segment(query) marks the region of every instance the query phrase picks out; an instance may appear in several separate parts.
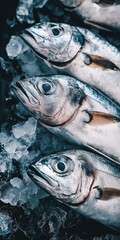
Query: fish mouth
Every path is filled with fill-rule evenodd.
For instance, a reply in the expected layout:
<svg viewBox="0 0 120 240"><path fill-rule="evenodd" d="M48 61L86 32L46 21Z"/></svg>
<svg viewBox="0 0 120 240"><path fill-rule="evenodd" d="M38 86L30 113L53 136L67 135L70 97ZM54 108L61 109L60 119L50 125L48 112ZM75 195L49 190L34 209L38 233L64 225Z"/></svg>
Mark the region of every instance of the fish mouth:
<svg viewBox="0 0 120 240"><path fill-rule="evenodd" d="M57 185L58 187L58 182L56 180L44 173L40 170L38 170L38 168L34 165L30 165L28 170L27 172L30 178L37 184L49 193L51 193L52 188L56 187Z"/></svg>
<svg viewBox="0 0 120 240"><path fill-rule="evenodd" d="M24 32L20 34L21 38L22 36L24 40L25 39L27 42L28 40L28 43L32 41L33 39L37 44L45 42L44 41L44 37L43 37L35 32L31 30L27 29L23 31Z"/></svg>
<svg viewBox="0 0 120 240"><path fill-rule="evenodd" d="M30 104L34 105L33 106L37 104L37 105L39 104L40 106L40 101L38 99L37 92L32 84L29 83L25 80L19 80L21 81L17 81L16 84L17 85L11 85L11 87L16 96L19 98L22 103L26 105Z"/></svg>
<svg viewBox="0 0 120 240"><path fill-rule="evenodd" d="M23 31L20 35L20 36L25 43L33 50L38 57L42 59L47 60L47 57L46 57L36 50L35 49L35 45L37 49L38 46L38 40L36 40L36 37L34 32L27 29ZM42 36L38 35L37 36L43 41L39 42L40 43L44 42L44 38ZM40 46L39 47L40 49Z"/></svg>

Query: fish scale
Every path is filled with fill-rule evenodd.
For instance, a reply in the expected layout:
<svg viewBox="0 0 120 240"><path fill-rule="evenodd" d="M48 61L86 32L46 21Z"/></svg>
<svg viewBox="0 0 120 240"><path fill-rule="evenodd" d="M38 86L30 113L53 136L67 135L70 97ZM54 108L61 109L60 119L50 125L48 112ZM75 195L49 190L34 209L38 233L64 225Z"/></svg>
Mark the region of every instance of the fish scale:
<svg viewBox="0 0 120 240"><path fill-rule="evenodd" d="M28 79L24 81L18 81L17 85L12 87L14 92L24 105L42 125L55 134L60 136L70 142L77 144L81 146L86 146L90 148L94 148L106 155L114 161L120 164L120 150L119 146L120 140L120 119L116 116L119 112L118 106L111 104L111 101L105 96L95 89L95 90L90 86L71 77L63 75L54 75L52 76L40 77L36 77ZM50 91L44 92L43 86L45 83L50 84ZM32 104L32 97L30 98L31 95L33 95L39 103ZM31 87L26 87L31 85ZM112 115L113 112L115 115Z"/></svg>
<svg viewBox="0 0 120 240"><path fill-rule="evenodd" d="M42 56L44 61L49 63L52 68L60 74L65 74L73 77L88 84L97 89L102 93L107 95L111 100L120 105L120 51L97 34L90 31L90 30L78 27L71 26L67 24L57 23L53 24L53 23L48 22L46 23L41 23L33 26L25 31L21 36L37 54L41 59ZM57 29L59 33L58 36L54 36L53 29ZM38 43L39 37L44 39L43 43Z"/></svg>
<svg viewBox="0 0 120 240"><path fill-rule="evenodd" d="M50 194L55 197L58 201L62 202L81 214L97 221L105 225L118 231L120 231L120 166L115 164L95 153L92 153L88 151L74 149L61 152L47 156L38 160L33 164L29 166L28 173L32 180ZM59 163L62 163L62 168L61 168Z"/></svg>
<svg viewBox="0 0 120 240"><path fill-rule="evenodd" d="M97 27L104 30L113 31L120 31L120 13L119 15L120 9L120 1L114 0L90 0L76 0L68 1L64 0L55 1L58 3L58 2L62 3L63 6L71 13L77 16L81 19L82 18L84 22L95 27Z"/></svg>

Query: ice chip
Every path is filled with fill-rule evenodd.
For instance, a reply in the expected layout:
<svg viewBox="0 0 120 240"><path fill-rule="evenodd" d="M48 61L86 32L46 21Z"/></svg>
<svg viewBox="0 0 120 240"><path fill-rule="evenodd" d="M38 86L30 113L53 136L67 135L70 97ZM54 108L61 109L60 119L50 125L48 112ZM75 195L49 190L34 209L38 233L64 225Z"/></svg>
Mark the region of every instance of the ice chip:
<svg viewBox="0 0 120 240"><path fill-rule="evenodd" d="M0 161L0 173L2 173L6 172L7 168L6 162L2 162L2 164Z"/></svg>
<svg viewBox="0 0 120 240"><path fill-rule="evenodd" d="M35 118L31 117L27 120L29 121L26 121L24 125L18 124L14 125L12 129L13 134L16 139L18 139L22 137L27 134L29 135L33 135L35 133L37 125L37 120Z"/></svg>
<svg viewBox="0 0 120 240"><path fill-rule="evenodd" d="M22 180L20 178L16 177L15 177L11 179L10 182L13 187L20 188L21 183L22 185Z"/></svg>
<svg viewBox="0 0 120 240"><path fill-rule="evenodd" d="M43 8L45 4L46 4L48 0L19 0L19 4L16 10L16 17L21 24L24 23L33 24L35 20L34 19L34 13L33 15L34 8Z"/></svg>
<svg viewBox="0 0 120 240"><path fill-rule="evenodd" d="M19 4L16 10L16 17L20 23L28 22L27 23L29 24L33 24L34 22L34 18L33 13L34 1L36 0L19 0Z"/></svg>
<svg viewBox="0 0 120 240"><path fill-rule="evenodd" d="M14 138L14 140L9 142L9 143L4 146L4 148L6 151L7 152L11 155L12 154L14 154L16 150L19 146L19 144Z"/></svg>
<svg viewBox="0 0 120 240"><path fill-rule="evenodd" d="M15 58L19 55L26 51L28 48L28 47L23 41L20 37L14 36L12 36L9 42L6 47L7 54L10 59L14 59Z"/></svg>
<svg viewBox="0 0 120 240"><path fill-rule="evenodd" d="M13 221L11 217L9 216L7 212L1 212L0 215L0 236L4 236L12 232L13 231L12 226Z"/></svg>

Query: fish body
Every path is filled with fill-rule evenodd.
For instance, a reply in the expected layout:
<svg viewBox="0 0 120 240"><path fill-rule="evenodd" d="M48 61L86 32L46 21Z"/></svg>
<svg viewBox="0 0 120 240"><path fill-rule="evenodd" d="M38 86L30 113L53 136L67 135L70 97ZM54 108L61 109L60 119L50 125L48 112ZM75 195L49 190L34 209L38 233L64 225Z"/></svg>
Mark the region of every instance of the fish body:
<svg viewBox="0 0 120 240"><path fill-rule="evenodd" d="M120 141L120 111L119 107L115 104L108 98L102 94L98 91L90 87L90 86L71 77L63 75L52 75L54 76L39 77L35 77L25 80L17 81L16 86L12 86L13 90L18 97L26 108L34 115L39 122L49 130L54 133L61 136L70 142L86 146L90 148L95 148L99 151L111 158L116 162L120 163L120 149L119 145Z"/></svg>
<svg viewBox="0 0 120 240"><path fill-rule="evenodd" d="M36 183L40 186L50 194L76 211L107 226L119 231L120 231L120 166L115 166L114 163L109 162L102 157L102 159L99 155L81 150L69 150L62 152L58 153L42 158L38 161L33 164L29 167L29 175L33 180Z"/></svg>
<svg viewBox="0 0 120 240"><path fill-rule="evenodd" d="M66 8L67 9L74 14L83 19L84 22L100 28L111 30L113 30L120 31L120 14L119 16L120 8L120 1L114 0L110 1L112 0L76 0L69 1L63 0L59 0Z"/></svg>
<svg viewBox="0 0 120 240"><path fill-rule="evenodd" d="M50 64L55 71L60 74L65 74L77 78L77 79L89 84L95 88L99 90L105 94L118 104L120 104L120 52L117 48L113 46L104 39L92 32L86 29L78 27L71 26L67 24L57 23L51 23L43 23L37 24L26 30L21 36L37 54L39 57L43 58L46 63Z"/></svg>

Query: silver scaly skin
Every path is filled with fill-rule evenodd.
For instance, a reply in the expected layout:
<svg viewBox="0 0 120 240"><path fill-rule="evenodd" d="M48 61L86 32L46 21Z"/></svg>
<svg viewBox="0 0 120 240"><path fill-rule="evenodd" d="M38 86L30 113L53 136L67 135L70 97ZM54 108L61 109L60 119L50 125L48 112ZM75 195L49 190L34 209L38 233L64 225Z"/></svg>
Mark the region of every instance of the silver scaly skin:
<svg viewBox="0 0 120 240"><path fill-rule="evenodd" d="M94 87L98 89L109 97L117 103L120 104L120 52L117 48L113 46L104 39L92 32L86 29L78 27L71 26L67 24L57 23L52 23L49 22L45 23L40 23L33 26L27 29L21 36L29 45L35 52L39 57L44 59L45 63L49 63L56 72L60 74L66 74L84 82L90 84Z"/></svg>
<svg viewBox="0 0 120 240"><path fill-rule="evenodd" d="M70 12L76 15L81 19L82 18L84 22L92 25L96 27L108 30L120 31L120 1L118 0L67 0L69 1L64 0L60 0L58 1L64 5ZM57 0L55 1L58 2Z"/></svg>
<svg viewBox="0 0 120 240"><path fill-rule="evenodd" d="M12 88L15 93L20 100L23 104L33 115L39 122L49 130L54 133L61 136L67 140L73 143L80 145L88 146L90 148L95 148L105 154L114 161L120 163L120 149L119 145L120 141L120 107L98 91L94 89L90 86L71 77L63 75L52 75L54 76L38 77L34 77L29 79L18 81Z"/></svg>
<svg viewBox="0 0 120 240"><path fill-rule="evenodd" d="M107 226L116 230L120 231L120 166L117 166L100 156L94 153L88 152L81 150L70 150L50 155L42 158L30 166L28 173L32 180L50 194L55 197L58 201L62 202L72 208L76 211L85 216L95 220Z"/></svg>

